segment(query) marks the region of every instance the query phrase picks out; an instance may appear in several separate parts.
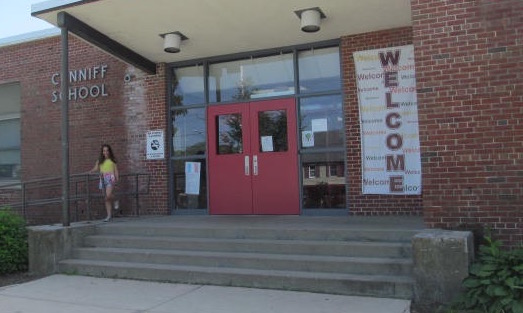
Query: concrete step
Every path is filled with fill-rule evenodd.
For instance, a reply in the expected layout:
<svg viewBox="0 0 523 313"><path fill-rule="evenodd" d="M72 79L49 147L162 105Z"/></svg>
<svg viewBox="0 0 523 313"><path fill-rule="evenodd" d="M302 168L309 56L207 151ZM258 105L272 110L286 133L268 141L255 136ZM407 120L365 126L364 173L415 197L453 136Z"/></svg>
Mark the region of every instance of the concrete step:
<svg viewBox="0 0 523 313"><path fill-rule="evenodd" d="M187 266L164 264L101 261L97 260L69 259L59 262L59 269L63 273L87 275L101 277L137 279L196 284L204 284L292 290L349 295L358 295L393 298L412 298L412 279L406 276L360 275L350 274L306 272L215 267Z"/></svg>
<svg viewBox="0 0 523 313"><path fill-rule="evenodd" d="M98 248L80 248L74 250L74 258L89 260L102 260L114 262L125 262L159 264L186 265L223 268L258 269L285 271L299 271L325 273L363 274L386 275L412 275L412 261L407 259L370 258L354 257L275 254L235 252L219 252L176 250L142 249L118 248Z"/></svg>
<svg viewBox="0 0 523 313"><path fill-rule="evenodd" d="M410 258L412 254L410 243L394 242L372 242L350 241L325 241L303 240L280 240L258 239L228 239L177 237L153 236L142 236L120 235L96 235L86 237L83 244L87 247L141 248L172 250L218 251L225 252L251 252L281 254L312 255L322 255L356 257L401 258Z"/></svg>
<svg viewBox="0 0 523 313"><path fill-rule="evenodd" d="M347 229L345 228L336 229L314 228L286 228L265 226L253 227L239 227L198 226L190 225L186 226L178 225L160 225L150 224L146 225L130 224L115 224L108 225L103 225L99 227L98 234L105 235L115 234L133 236L148 236L204 238L239 239L264 239L295 240L337 241L404 242L410 242L412 238L419 230L407 229L386 229L371 226Z"/></svg>

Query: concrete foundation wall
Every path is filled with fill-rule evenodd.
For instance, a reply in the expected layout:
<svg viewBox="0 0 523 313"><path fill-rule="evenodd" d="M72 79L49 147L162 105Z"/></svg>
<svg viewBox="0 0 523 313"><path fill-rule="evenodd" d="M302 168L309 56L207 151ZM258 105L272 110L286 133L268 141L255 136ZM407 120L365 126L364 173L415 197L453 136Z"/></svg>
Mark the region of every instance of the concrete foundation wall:
<svg viewBox="0 0 523 313"><path fill-rule="evenodd" d="M28 227L29 261L29 271L34 274L43 275L53 274L57 272L57 266L59 261L70 257L74 247L82 245L84 237L95 233L95 225L87 223L81 223L68 227L64 227L60 225L52 225Z"/></svg>

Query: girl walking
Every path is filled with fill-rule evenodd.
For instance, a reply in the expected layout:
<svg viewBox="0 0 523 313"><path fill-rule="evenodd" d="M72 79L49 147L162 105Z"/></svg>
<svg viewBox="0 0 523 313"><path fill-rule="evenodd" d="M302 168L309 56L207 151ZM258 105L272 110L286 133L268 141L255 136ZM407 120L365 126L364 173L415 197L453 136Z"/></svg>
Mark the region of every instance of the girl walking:
<svg viewBox="0 0 523 313"><path fill-rule="evenodd" d="M103 221L107 222L111 221L112 217L112 206L114 201L115 210L116 208L117 210L119 205L118 200L115 201L114 193L113 193L115 185L119 180L119 176L116 159L112 151L111 147L107 144L103 144L101 147L100 155L93 168L90 172L91 173L99 171L100 175L99 189L103 191L105 195L105 205L107 216Z"/></svg>

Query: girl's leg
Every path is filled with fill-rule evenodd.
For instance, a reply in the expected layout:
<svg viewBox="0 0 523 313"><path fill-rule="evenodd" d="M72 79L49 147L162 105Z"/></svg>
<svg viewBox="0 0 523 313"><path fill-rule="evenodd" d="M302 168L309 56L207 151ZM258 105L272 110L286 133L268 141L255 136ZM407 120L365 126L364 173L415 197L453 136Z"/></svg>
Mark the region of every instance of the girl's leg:
<svg viewBox="0 0 523 313"><path fill-rule="evenodd" d="M107 218L106 219L107 221L111 219L112 217L112 209L113 191L113 186L107 186L106 189L105 205L107 214Z"/></svg>

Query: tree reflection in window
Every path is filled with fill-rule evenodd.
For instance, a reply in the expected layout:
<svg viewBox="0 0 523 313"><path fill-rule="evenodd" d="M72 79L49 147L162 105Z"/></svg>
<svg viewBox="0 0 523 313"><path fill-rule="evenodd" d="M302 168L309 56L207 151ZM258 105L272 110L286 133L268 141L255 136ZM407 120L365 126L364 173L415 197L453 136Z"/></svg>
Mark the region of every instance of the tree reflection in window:
<svg viewBox="0 0 523 313"><path fill-rule="evenodd" d="M288 150L287 135L287 116L285 110L278 110L274 111L264 111L258 113L259 132L260 148L260 152L270 152L263 150L261 142L262 137L266 137L268 136L272 138L273 149L272 152L282 152Z"/></svg>
<svg viewBox="0 0 523 313"><path fill-rule="evenodd" d="M226 115L221 115L217 116L217 137L218 143L217 145L218 149L217 154L221 155L226 154L234 154L243 153L242 128L242 119L240 114L228 114Z"/></svg>

